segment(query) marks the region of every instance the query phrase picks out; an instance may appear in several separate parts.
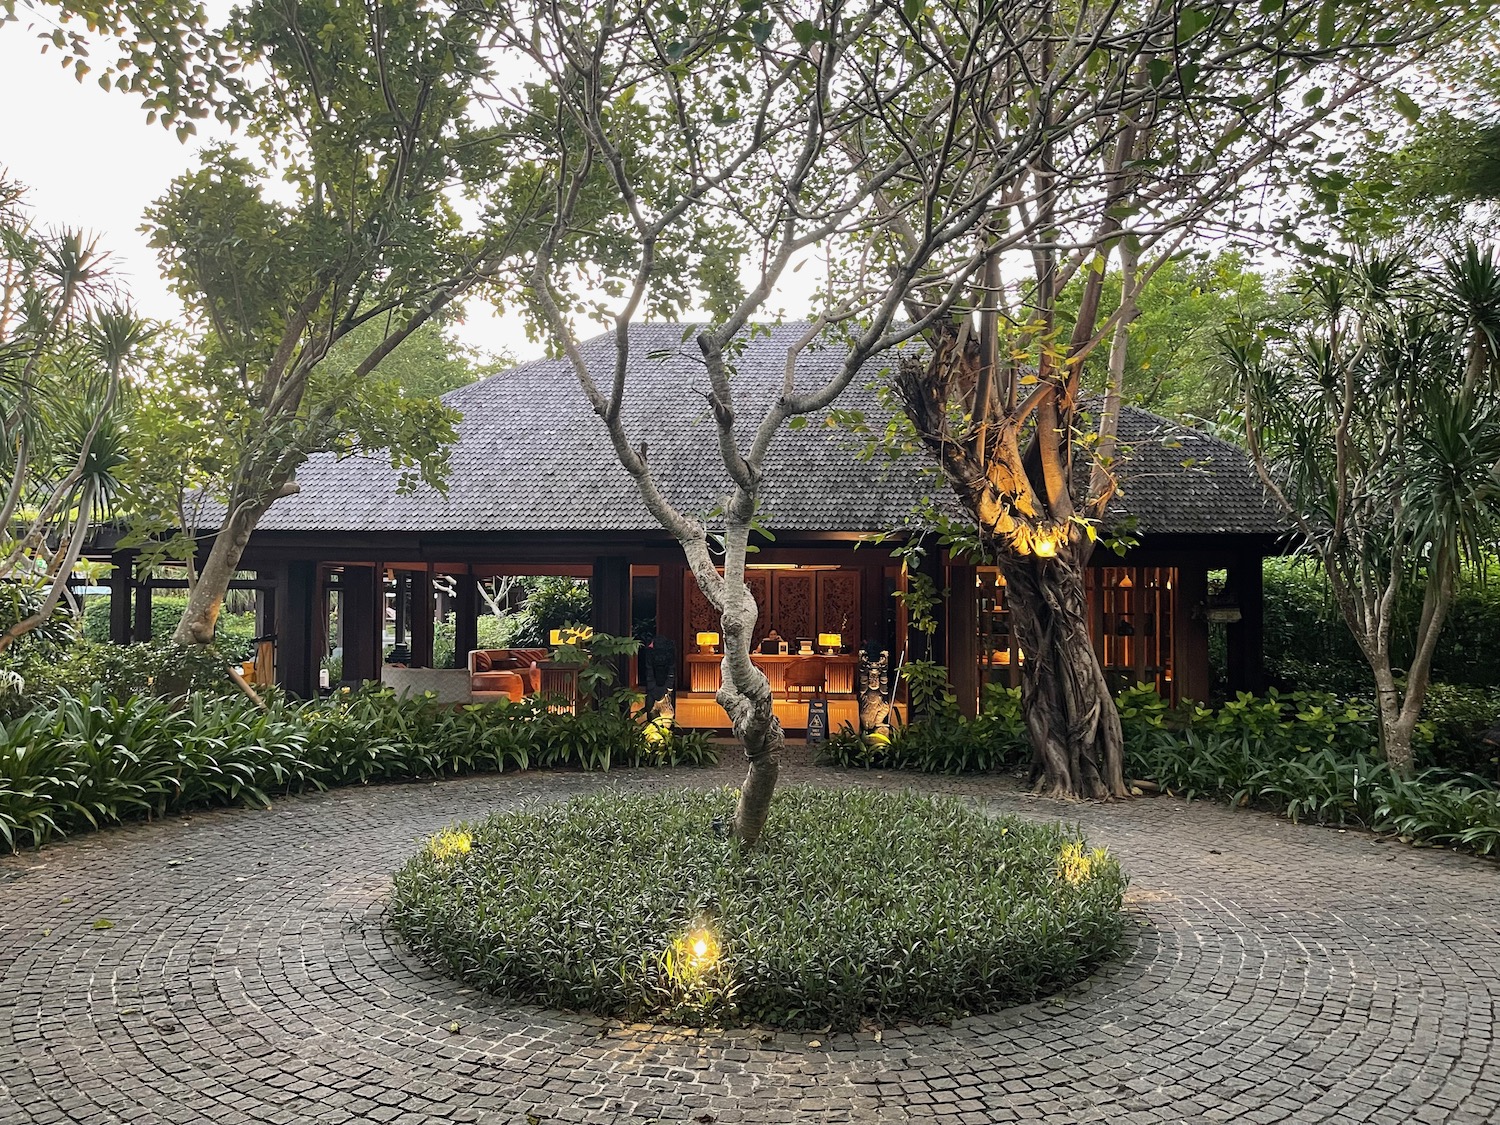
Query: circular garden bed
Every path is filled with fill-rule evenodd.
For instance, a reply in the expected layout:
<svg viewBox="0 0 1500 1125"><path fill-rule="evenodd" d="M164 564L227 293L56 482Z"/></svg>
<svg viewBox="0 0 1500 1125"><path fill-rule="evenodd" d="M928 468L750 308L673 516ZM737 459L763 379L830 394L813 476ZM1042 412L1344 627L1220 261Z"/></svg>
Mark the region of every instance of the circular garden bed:
<svg viewBox="0 0 1500 1125"><path fill-rule="evenodd" d="M958 800L860 790L787 787L778 791L761 848L740 849L722 833L735 803L732 791L611 792L507 812L439 832L396 875L389 915L397 932L418 954L456 977L511 1001L634 1019L850 1030L862 1023L943 1020L1034 1000L1085 978L1119 949L1125 932L1121 904L1126 878L1112 856L1088 846L1073 827L989 816Z"/></svg>

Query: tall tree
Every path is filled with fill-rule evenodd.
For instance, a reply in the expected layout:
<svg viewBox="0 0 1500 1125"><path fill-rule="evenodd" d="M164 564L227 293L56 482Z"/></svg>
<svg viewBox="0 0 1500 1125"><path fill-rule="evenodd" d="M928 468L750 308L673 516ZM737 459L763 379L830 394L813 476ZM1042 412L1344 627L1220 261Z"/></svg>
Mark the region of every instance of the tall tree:
<svg viewBox="0 0 1500 1125"><path fill-rule="evenodd" d="M1500 263L1493 252L1472 246L1430 270L1397 256L1359 255L1313 267L1304 281L1308 315L1297 327L1226 337L1226 356L1242 391L1247 443L1266 485L1323 565L1336 604L1373 674L1384 753L1394 770L1405 774L1412 768L1412 737L1426 696L1433 655L1465 564L1482 563L1500 533ZM1393 663L1393 637L1402 595L1409 588L1420 592L1421 606L1412 658L1403 678Z"/></svg>
<svg viewBox="0 0 1500 1125"><path fill-rule="evenodd" d="M1118 384L1125 403L1181 420L1214 420L1235 395L1224 382L1218 341L1220 334L1234 322L1277 320L1301 305L1289 286L1285 271L1271 272L1254 268L1244 250L1184 254L1159 268L1136 296L1137 316L1127 324L1128 346L1120 349L1098 347L1083 364L1083 388L1102 395L1111 385L1110 358L1123 359L1124 369ZM1075 276L1059 298L1059 318L1071 324L1076 318L1085 280ZM1112 268L1106 277L1100 307L1118 309L1124 285L1120 269Z"/></svg>
<svg viewBox="0 0 1500 1125"><path fill-rule="evenodd" d="M128 377L152 330L112 293L103 253L79 231L38 229L25 207L22 187L0 177L0 481L0 653L47 622L66 596L67 586L96 516L108 510L116 495L116 475L124 459L119 410Z"/></svg>
<svg viewBox="0 0 1500 1125"><path fill-rule="evenodd" d="M1338 190L1324 204L1333 213L1324 221L1343 242L1411 240L1414 234L1431 244L1493 238L1500 229L1500 126L1495 123L1500 107L1500 30L1489 24L1430 62L1428 68L1435 78L1401 103L1401 115L1383 127L1368 127L1343 179L1331 185Z"/></svg>
<svg viewBox="0 0 1500 1125"><path fill-rule="evenodd" d="M1178 79L1152 64L1181 21L1176 5L1162 4L1126 22L1117 7L1083 8L1061 21L1049 6L877 1L775 7L756 2L684 4L662 0L626 9L608 1L575 5L501 6L498 34L541 78L506 101L529 106L528 132L536 138L535 177L553 204L523 284L533 313L565 353L651 513L678 539L703 593L721 614L725 651L719 696L750 763L733 826L740 841L755 842L767 816L783 739L766 679L749 658L756 605L743 579L773 436L830 405L871 358L927 331L940 336L972 279L994 261L990 241L974 232L995 226L998 198L1017 208L1039 202L1030 185L1067 138L1096 137L1082 148L1089 161L1117 151L1113 176L1141 176L1133 148L1112 148ZM712 524L669 502L644 444L625 425L631 322L642 313L676 316L696 297L681 279L691 280L713 320L690 333L703 360L716 447L731 485ZM786 354L784 382L772 403L749 401L733 381L735 349L788 270L815 247L834 265L811 329ZM613 361L602 378L579 347L578 320L599 319L613 328ZM832 338L842 351L832 377L812 378L798 360L817 341ZM595 264L587 279L613 301L590 301L575 284L579 259Z"/></svg>
<svg viewBox="0 0 1500 1125"><path fill-rule="evenodd" d="M1124 795L1120 724L1086 629L1085 570L1109 504L1118 491L1116 435L1130 333L1143 286L1193 238L1272 218L1251 204L1297 181L1331 151L1337 130L1371 112L1385 84L1470 16L1463 6L1280 0L1273 3L1046 7L1045 34L1026 40L1026 82L989 110L998 129L1024 116L1047 134L1044 151L987 221L982 243L992 265L968 308L930 332L930 355L903 363L897 385L908 415L971 517L980 548L1000 565L1019 642L1024 651L1023 702L1034 751L1033 777L1038 790L1060 796L1104 797ZM1109 27L1115 52L1132 43L1127 85L1138 94L1112 121L1070 119L1048 94L1056 84L1102 64L1094 52L1081 58L1058 46L1064 32L1090 20ZM1100 346L1109 347L1108 384L1102 409L1088 416L1080 408L1082 364ZM1117 259L1122 283L1112 311L1103 304L1108 266ZM1059 295L1076 278L1080 288L1074 317L1060 316ZM916 316L928 311L917 292L911 303Z"/></svg>
<svg viewBox="0 0 1500 1125"><path fill-rule="evenodd" d="M452 201L469 177L494 170L474 167L472 155L486 150L468 116L470 85L484 69L477 38L484 13L468 4L259 1L237 11L219 41L233 50L237 67L220 75L215 90L260 150L256 162L222 146L213 148L148 213L148 225L165 272L188 307L195 335L193 362L213 426L211 491L223 505L211 549L191 575L190 598L174 639L183 644L210 642L217 613L253 529L276 498L294 491L296 470L313 452L387 449L395 464L440 484L444 449L453 436L453 416L432 400L409 397L376 370L392 352L491 275L507 234L498 221L483 235L476 219L465 225Z"/></svg>

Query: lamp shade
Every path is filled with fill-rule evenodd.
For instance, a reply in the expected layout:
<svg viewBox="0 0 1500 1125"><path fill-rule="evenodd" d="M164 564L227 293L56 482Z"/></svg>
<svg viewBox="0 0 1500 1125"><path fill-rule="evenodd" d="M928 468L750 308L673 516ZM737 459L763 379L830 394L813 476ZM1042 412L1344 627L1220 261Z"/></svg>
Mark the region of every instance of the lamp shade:
<svg viewBox="0 0 1500 1125"><path fill-rule="evenodd" d="M696 633L696 641L699 646L703 648L711 648L717 646L720 642L720 634L716 632L705 632Z"/></svg>
<svg viewBox="0 0 1500 1125"><path fill-rule="evenodd" d="M842 636L838 633L819 633L817 642L820 647L827 648L836 648L842 645Z"/></svg>

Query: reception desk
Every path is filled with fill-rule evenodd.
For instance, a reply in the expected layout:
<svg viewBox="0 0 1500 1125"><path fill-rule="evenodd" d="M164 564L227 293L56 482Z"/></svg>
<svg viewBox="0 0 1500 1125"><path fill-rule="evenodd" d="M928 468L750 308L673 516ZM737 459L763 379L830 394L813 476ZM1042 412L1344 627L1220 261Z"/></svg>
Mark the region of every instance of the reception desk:
<svg viewBox="0 0 1500 1125"><path fill-rule="evenodd" d="M690 654L686 657L688 676L688 692L712 694L717 692L721 684L720 675L723 656L715 654ZM825 663L825 690L828 695L853 695L855 690L855 675L858 659L854 654L829 656L816 656ZM752 654L752 661L767 676L773 696L783 696L786 690L785 677L787 667L797 661L815 659L808 656Z"/></svg>

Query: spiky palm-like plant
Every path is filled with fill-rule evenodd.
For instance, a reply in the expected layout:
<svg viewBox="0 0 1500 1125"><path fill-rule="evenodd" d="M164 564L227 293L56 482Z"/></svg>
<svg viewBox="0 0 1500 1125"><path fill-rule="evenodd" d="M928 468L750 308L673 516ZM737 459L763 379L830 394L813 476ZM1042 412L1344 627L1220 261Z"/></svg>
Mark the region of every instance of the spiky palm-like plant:
<svg viewBox="0 0 1500 1125"><path fill-rule="evenodd" d="M48 622L66 594L67 583L95 521L109 510L118 489L115 472L126 459L119 407L128 372L151 335L151 328L128 308L111 300L101 251L79 232L37 230L24 207L24 190L11 181L0 181L0 475L6 480L0 503L0 581L6 595L0 607L0 653Z"/></svg>
<svg viewBox="0 0 1500 1125"><path fill-rule="evenodd" d="M1385 753L1394 769L1407 773L1412 767L1412 737L1427 693L1432 657L1464 567L1492 552L1500 526L1500 269L1494 250L1471 245L1427 269L1400 255L1357 256L1344 267L1314 267L1305 278L1309 317L1302 329L1281 335L1264 329L1225 339L1225 356L1242 392L1247 441L1263 480L1326 570L1336 603L1372 671ZM1392 657L1399 594L1410 584L1423 593L1411 662L1402 674Z"/></svg>

